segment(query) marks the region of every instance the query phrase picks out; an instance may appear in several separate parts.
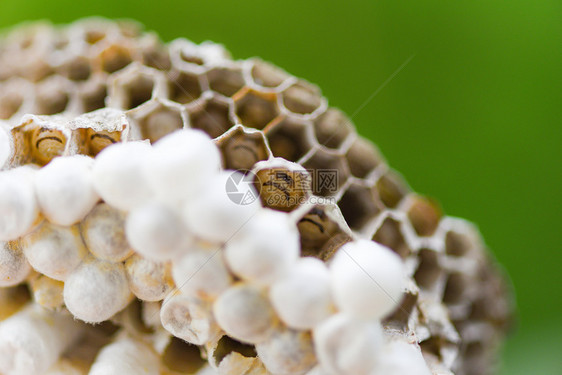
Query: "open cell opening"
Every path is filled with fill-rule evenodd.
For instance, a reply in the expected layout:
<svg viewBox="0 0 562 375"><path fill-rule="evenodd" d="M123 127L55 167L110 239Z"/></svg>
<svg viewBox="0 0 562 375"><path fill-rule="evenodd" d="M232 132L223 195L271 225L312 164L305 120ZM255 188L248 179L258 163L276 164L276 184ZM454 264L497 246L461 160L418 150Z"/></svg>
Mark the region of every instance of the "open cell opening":
<svg viewBox="0 0 562 375"><path fill-rule="evenodd" d="M406 329L409 319L412 314L415 307L418 299L418 295L410 293L405 293L401 300L400 304L394 312L385 319L385 322L390 324L397 325L402 329Z"/></svg>
<svg viewBox="0 0 562 375"><path fill-rule="evenodd" d="M327 215L323 207L317 206L312 209L298 222L297 226L300 234L301 250L301 256L311 256L318 257L320 251L340 230L339 226Z"/></svg>
<svg viewBox="0 0 562 375"><path fill-rule="evenodd" d="M235 170L248 171L259 161L268 159L268 151L264 140L260 133L246 133L240 128L224 137L226 138L221 140L220 147L223 159L224 168Z"/></svg>
<svg viewBox="0 0 562 375"><path fill-rule="evenodd" d="M251 358L257 357L257 352L254 346L240 342L230 337L225 335L220 338L217 344L217 346L213 354L213 360L217 367L222 361L222 360L232 353L238 353L244 357Z"/></svg>
<svg viewBox="0 0 562 375"><path fill-rule="evenodd" d="M91 73L91 67L90 62L87 58L83 57L77 57L65 64L59 69L59 73L63 75L69 79L75 81L82 81L86 80L90 77Z"/></svg>
<svg viewBox="0 0 562 375"><path fill-rule="evenodd" d="M253 91L249 91L240 98L235 98L235 104L236 114L240 119L243 125L261 130L275 118L279 113L276 102L276 98L275 94L264 94Z"/></svg>
<svg viewBox="0 0 562 375"><path fill-rule="evenodd" d="M112 45L101 52L99 57L101 64L102 70L108 73L113 73L124 68L128 65L133 61L131 54L129 50L121 46L117 45Z"/></svg>
<svg viewBox="0 0 562 375"><path fill-rule="evenodd" d="M404 182L393 172L389 171L377 181L376 185L376 189L378 194L381 201L386 207L391 208L395 208L400 203L407 193L408 189Z"/></svg>
<svg viewBox="0 0 562 375"><path fill-rule="evenodd" d="M123 108L128 109L132 109L137 107L143 104L148 101L152 98L152 94L154 87L154 80L150 77L143 75L139 75L134 79L125 84L123 88L123 100L122 104Z"/></svg>
<svg viewBox="0 0 562 375"><path fill-rule="evenodd" d="M171 100L181 104L187 104L197 99L201 96L202 90L199 79L196 75L184 72L174 71L169 74L169 80L170 98Z"/></svg>
<svg viewBox="0 0 562 375"><path fill-rule="evenodd" d="M170 133L176 130L183 128L183 122L180 111L164 107L161 107L142 118L139 122L143 138L148 139L153 143Z"/></svg>
<svg viewBox="0 0 562 375"><path fill-rule="evenodd" d="M240 90L245 84L244 79L242 73L239 69L223 68L218 68L218 67L210 70L207 74L208 79L210 88L214 91L223 95L230 97Z"/></svg>
<svg viewBox="0 0 562 375"><path fill-rule="evenodd" d="M199 56L196 55L192 53L190 53L184 50L181 50L179 55L181 59L185 62L197 65L203 65L204 63L203 59Z"/></svg>
<svg viewBox="0 0 562 375"><path fill-rule="evenodd" d="M448 277L445 288L443 299L444 302L448 304L454 304L463 301L465 294L467 288L469 283L466 276L462 274L457 272L452 272Z"/></svg>
<svg viewBox="0 0 562 375"><path fill-rule="evenodd" d="M419 266L414 275L414 278L420 287L426 289L430 289L434 286L442 272L439 263L438 259L438 255L435 251L428 249L421 249L418 256L420 260Z"/></svg>
<svg viewBox="0 0 562 375"><path fill-rule="evenodd" d="M321 96L316 88L303 83L298 83L286 89L282 94L283 103L287 109L294 113L303 114L309 114L315 111L322 104L322 100Z"/></svg>
<svg viewBox="0 0 562 375"><path fill-rule="evenodd" d="M337 155L320 150L302 165L307 169L311 171L312 175L312 190L313 194L326 197L336 195L347 180L349 176L345 160L341 155Z"/></svg>
<svg viewBox="0 0 562 375"><path fill-rule="evenodd" d="M210 137L215 138L221 135L229 129L233 124L229 116L229 108L227 104L214 100L206 101L203 106L190 113L190 118L191 126L194 128L200 129L206 132Z"/></svg>
<svg viewBox="0 0 562 375"><path fill-rule="evenodd" d="M52 91L43 89L38 96L36 104L37 108L36 113L40 115L52 115L57 114L62 112L66 109L68 104L70 100L68 93L60 90Z"/></svg>
<svg viewBox="0 0 562 375"><path fill-rule="evenodd" d="M445 245L446 253L450 255L457 256L462 256L466 254L470 250L472 246L470 239L466 235L452 231L448 231L445 237Z"/></svg>
<svg viewBox="0 0 562 375"><path fill-rule="evenodd" d="M408 245L401 231L400 222L392 218L386 218L373 237L374 241L388 247L394 251L404 259L412 252Z"/></svg>
<svg viewBox="0 0 562 375"><path fill-rule="evenodd" d="M5 120L10 119L13 115L17 113L23 103L23 97L18 95L3 95L0 99L0 119Z"/></svg>
<svg viewBox="0 0 562 375"><path fill-rule="evenodd" d="M338 204L345 219L352 230L361 230L366 223L367 223L381 212L381 208L377 198L369 188L355 184L352 184L345 192L338 203Z"/></svg>
<svg viewBox="0 0 562 375"><path fill-rule="evenodd" d="M90 92L84 93L81 96L81 100L84 112L86 113L91 112L95 110L100 109L105 107L105 100L107 96L107 89L105 86L101 86L96 89Z"/></svg>
<svg viewBox="0 0 562 375"><path fill-rule="evenodd" d="M200 350L198 346L190 344L182 340L172 336L168 345L165 349L161 356L163 365L169 370L179 373L191 374L196 372L200 369L205 366L207 362L202 358Z"/></svg>
<svg viewBox="0 0 562 375"><path fill-rule="evenodd" d="M415 196L408 210L408 217L414 229L419 236L432 236L439 224L442 214L441 210L437 203L434 200L422 197Z"/></svg>
<svg viewBox="0 0 562 375"><path fill-rule="evenodd" d="M309 141L306 130L306 124L295 122L285 118L279 123L274 126L266 135L272 152L274 156L283 158L290 161L296 162L306 154L312 147L311 143Z"/></svg>
<svg viewBox="0 0 562 375"><path fill-rule="evenodd" d="M358 178L364 178L382 162L381 157L374 145L366 139L361 138L357 138L348 151L346 155L346 158L349 164L350 171L352 175Z"/></svg>
<svg viewBox="0 0 562 375"><path fill-rule="evenodd" d="M271 88L277 87L283 83L289 76L286 72L275 66L266 62L260 60L256 60L252 68L251 73L254 82L258 85Z"/></svg>
<svg viewBox="0 0 562 375"><path fill-rule="evenodd" d="M320 144L326 147L335 149L339 148L342 144L353 132L353 126L347 116L337 109L331 108L317 118L314 122L314 127L316 138Z"/></svg>
<svg viewBox="0 0 562 375"><path fill-rule="evenodd" d="M87 43L92 45L97 43L105 38L106 36L105 32L101 30L90 30L85 33L84 38Z"/></svg>

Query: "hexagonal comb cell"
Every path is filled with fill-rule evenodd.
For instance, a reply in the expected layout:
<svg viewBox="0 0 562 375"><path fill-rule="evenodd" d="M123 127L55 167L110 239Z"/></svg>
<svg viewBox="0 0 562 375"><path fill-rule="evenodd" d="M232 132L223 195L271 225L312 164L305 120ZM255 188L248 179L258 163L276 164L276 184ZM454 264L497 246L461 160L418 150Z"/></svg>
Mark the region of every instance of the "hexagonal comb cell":
<svg viewBox="0 0 562 375"><path fill-rule="evenodd" d="M318 257L321 255L321 251L331 238L341 231L337 223L331 219L326 213L324 207L320 206L315 206L298 222L297 226L300 234L301 250L301 256L313 256Z"/></svg>
<svg viewBox="0 0 562 375"><path fill-rule="evenodd" d="M472 248L472 244L470 238L464 234L453 231L448 231L445 236L445 250L448 255L459 256L459 257L464 255Z"/></svg>
<svg viewBox="0 0 562 375"><path fill-rule="evenodd" d="M315 111L322 103L321 95L317 87L311 85L303 82L299 82L283 91L282 95L283 103L287 109L294 113L303 114L309 114Z"/></svg>
<svg viewBox="0 0 562 375"><path fill-rule="evenodd" d="M384 325L389 324L400 329L406 329L409 319L415 307L418 300L418 294L411 291L407 291L403 296L399 306L392 314L385 318Z"/></svg>
<svg viewBox="0 0 562 375"><path fill-rule="evenodd" d="M135 299L121 312L120 322L128 322L122 324L126 324L132 329L139 333L144 334L151 334L155 331L153 327L148 325L146 319L143 317L146 316L147 312L145 312L145 306L141 300Z"/></svg>
<svg viewBox="0 0 562 375"><path fill-rule="evenodd" d="M414 278L420 287L428 290L433 288L439 277L442 273L442 269L439 264L438 255L434 250L428 249L421 249L418 256L420 261L417 269L414 275Z"/></svg>
<svg viewBox="0 0 562 375"><path fill-rule="evenodd" d="M514 318L511 312L513 309L512 301L508 298L508 287L502 280L503 276L499 273L488 263L482 266L478 274L478 282L485 288L476 297L471 306L470 318L474 320L485 320L502 330L506 330L513 326Z"/></svg>
<svg viewBox="0 0 562 375"><path fill-rule="evenodd" d="M407 186L397 174L391 171L387 171L377 182L375 186L380 199L385 206L389 208L395 208L408 192L409 190Z"/></svg>
<svg viewBox="0 0 562 375"><path fill-rule="evenodd" d="M313 194L324 197L336 195L347 180L349 176L348 167L343 156L319 150L302 165L308 170L313 171L312 182L312 188Z"/></svg>
<svg viewBox="0 0 562 375"><path fill-rule="evenodd" d="M419 196L414 196L408 210L408 216L416 232L420 236L431 236L436 230L442 215L441 210L435 201Z"/></svg>
<svg viewBox="0 0 562 375"><path fill-rule="evenodd" d="M331 108L317 118L314 122L314 128L316 137L319 143L323 146L336 149L342 145L342 144L354 131L353 125L346 115L338 109Z"/></svg>
<svg viewBox="0 0 562 375"><path fill-rule="evenodd" d="M21 284L16 286L10 287L4 287L0 288L0 304L2 308L0 312L0 321L4 320L11 316L18 311L28 303L31 299L31 294L28 285Z"/></svg>
<svg viewBox="0 0 562 375"><path fill-rule="evenodd" d="M394 251L404 259L412 252L402 233L399 221L391 217L387 217L377 231L373 237L374 241L386 246L390 248Z"/></svg>
<svg viewBox="0 0 562 375"><path fill-rule="evenodd" d="M296 162L306 154L312 147L311 143L310 143L306 127L310 125L308 123L296 121L286 118L284 118L276 124L268 131L266 133L271 150L274 156L283 158L290 161Z"/></svg>
<svg viewBox="0 0 562 375"><path fill-rule="evenodd" d="M151 38L150 42L145 45L141 46L142 52L141 50L142 59L143 63L147 66L160 70L166 70L170 69L171 65L170 57L167 49L162 47L157 38Z"/></svg>
<svg viewBox="0 0 562 375"><path fill-rule="evenodd" d="M367 223L381 212L382 206L375 194L373 194L372 190L364 186L353 183L349 186L339 201L338 204L345 219L351 229L359 231Z"/></svg>
<svg viewBox="0 0 562 375"><path fill-rule="evenodd" d="M24 101L23 95L15 90L10 90L10 88L5 86L0 86L0 119L5 120L9 119L15 114L16 114L21 107Z"/></svg>
<svg viewBox="0 0 562 375"><path fill-rule="evenodd" d="M53 48L58 51L65 50L68 46L70 41L69 40L68 36L63 34L56 34L58 35L54 36L53 43Z"/></svg>
<svg viewBox="0 0 562 375"><path fill-rule="evenodd" d="M51 115L63 112L66 108L70 99L68 92L65 91L64 84L61 88L61 82L57 79L43 81L37 88L36 109L35 113L43 115Z"/></svg>
<svg viewBox="0 0 562 375"><path fill-rule="evenodd" d="M479 341L467 343L464 347L461 355L462 361L465 365L468 370L462 375L475 375L486 374L488 369L492 366L493 361L489 352L487 352L485 346Z"/></svg>
<svg viewBox="0 0 562 375"><path fill-rule="evenodd" d="M122 37L129 38L134 38L140 36L142 31L142 28L137 22L125 20L119 20L114 23Z"/></svg>
<svg viewBox="0 0 562 375"><path fill-rule="evenodd" d="M184 50L186 49L182 49L179 55L181 59L185 62L197 65L203 65L204 63L203 59L199 56L198 56L194 53L189 53L191 52Z"/></svg>
<svg viewBox="0 0 562 375"><path fill-rule="evenodd" d="M370 141L362 138L357 138L353 143L346 155L350 167L350 171L353 176L360 178L364 178L382 162L382 159L378 151Z"/></svg>
<svg viewBox="0 0 562 375"><path fill-rule="evenodd" d="M45 60L46 54L43 50L44 41L35 41L22 51L16 51L12 50L5 53L5 56L10 58L2 62L1 75L7 78L19 76L24 78L32 82L36 83L53 74L53 69Z"/></svg>
<svg viewBox="0 0 562 375"><path fill-rule="evenodd" d="M102 70L108 73L112 73L122 69L131 63L133 60L131 53L128 49L120 45L115 44L108 47L102 51L98 57L100 64Z"/></svg>
<svg viewBox="0 0 562 375"><path fill-rule="evenodd" d="M207 76L211 90L226 96L230 97L240 90L245 84L241 69L223 68L217 67L207 71Z"/></svg>
<svg viewBox="0 0 562 375"><path fill-rule="evenodd" d="M261 93L252 90L246 91L241 91L234 97L236 113L243 125L261 130L277 116L279 112L276 101L276 95L271 93Z"/></svg>
<svg viewBox="0 0 562 375"><path fill-rule="evenodd" d="M93 25L91 25L89 29L85 31L83 36L86 43L93 45L104 39L106 37L106 33L102 30L99 28L97 28Z"/></svg>
<svg viewBox="0 0 562 375"><path fill-rule="evenodd" d="M78 135L80 146L80 153L86 155L95 156L99 153L105 148L113 144L121 141L121 131L95 131L89 128L84 128L82 129L78 129Z"/></svg>
<svg viewBox="0 0 562 375"><path fill-rule="evenodd" d="M64 151L67 140L65 136L58 130L42 128L36 128L30 135L30 141L32 150L32 154L37 163L42 165L47 163L57 156L61 156Z"/></svg>
<svg viewBox="0 0 562 375"><path fill-rule="evenodd" d="M203 130L213 138L215 138L221 135L229 129L233 124L229 115L229 108L227 104L216 99L210 99L201 106L199 106L194 110L190 110L189 114L190 118L191 127Z"/></svg>
<svg viewBox="0 0 562 375"><path fill-rule="evenodd" d="M195 373L207 363L201 356L200 348L175 337L172 337L161 355L162 365L165 369L165 373L174 374Z"/></svg>
<svg viewBox="0 0 562 375"><path fill-rule="evenodd" d="M97 84L86 88L78 94L82 105L83 112L87 113L105 107L105 100L107 96L108 92L106 86L103 84Z"/></svg>
<svg viewBox="0 0 562 375"><path fill-rule="evenodd" d="M168 74L169 84L169 99L181 104L187 104L197 99L201 96L202 90L198 76L193 74L179 71L173 71Z"/></svg>
<svg viewBox="0 0 562 375"><path fill-rule="evenodd" d="M66 77L71 80L76 81L82 81L87 80L90 76L91 72L91 68L90 61L86 58L82 56L77 56L64 64L57 69L58 73Z"/></svg>
<svg viewBox="0 0 562 375"><path fill-rule="evenodd" d="M216 348L213 353L213 357L211 360L217 365L228 355L233 352L238 353L245 357L257 357L255 346L237 341L226 335L223 335L219 340Z"/></svg>
<svg viewBox="0 0 562 375"><path fill-rule="evenodd" d="M29 163L35 163L42 166L50 162L55 157L62 155L66 147L67 142L67 138L60 130L32 125L30 121L29 125L18 127L12 130L12 135L14 139L14 152L13 163L19 165Z"/></svg>
<svg viewBox="0 0 562 375"><path fill-rule="evenodd" d="M448 277L445 285L445 289L443 295L443 301L447 304L453 304L458 303L464 300L466 295L467 288L470 283L470 281L467 276L461 273L457 272L452 272Z"/></svg>
<svg viewBox="0 0 562 375"><path fill-rule="evenodd" d="M269 63L256 59L254 62L251 73L254 83L260 86L271 88L277 87L290 77L290 75L281 69Z"/></svg>
<svg viewBox="0 0 562 375"><path fill-rule="evenodd" d="M420 347L422 351L425 355L429 355L438 358L442 358L441 350L444 345L446 345L446 340L442 337L437 336L433 336L429 338L420 342Z"/></svg>
<svg viewBox="0 0 562 375"><path fill-rule="evenodd" d="M183 128L183 120L180 111L174 108L170 108L161 106L160 107L152 111L145 116L141 117L138 121L141 132L143 138L149 140L153 143L157 141L166 135L176 130Z"/></svg>
<svg viewBox="0 0 562 375"><path fill-rule="evenodd" d="M154 78L146 74L141 73L137 73L131 77L121 77L116 80L116 91L119 98L119 106L124 109L132 109L137 107L150 100L152 97L155 84Z"/></svg>
<svg viewBox="0 0 562 375"><path fill-rule="evenodd" d="M254 132L247 132L240 127L229 133L219 140L219 146L222 154L224 167L225 169L242 170L250 170L256 162L268 159L268 150L263 137L260 133Z"/></svg>
<svg viewBox="0 0 562 375"><path fill-rule="evenodd" d="M475 300L472 304L470 314L470 319L477 320L488 320L497 325L503 326L508 323L505 319L505 311L501 311L497 314L495 313L500 309L490 309L490 305L495 304L493 305L498 306L498 298L497 296L501 296L503 292L497 294L496 298L497 299L492 300L487 298L479 298Z"/></svg>
<svg viewBox="0 0 562 375"><path fill-rule="evenodd" d="M256 176L255 183L263 205L276 210L288 212L293 210L305 201L306 197L310 195L310 179L308 174L304 171L292 171L286 168L280 167L262 169L256 172Z"/></svg>

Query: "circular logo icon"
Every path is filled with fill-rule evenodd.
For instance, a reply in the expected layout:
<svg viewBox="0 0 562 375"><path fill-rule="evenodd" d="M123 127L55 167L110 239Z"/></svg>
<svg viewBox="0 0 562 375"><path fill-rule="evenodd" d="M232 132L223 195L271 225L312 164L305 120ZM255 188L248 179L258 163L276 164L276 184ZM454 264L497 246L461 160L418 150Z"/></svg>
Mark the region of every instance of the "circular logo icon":
<svg viewBox="0 0 562 375"><path fill-rule="evenodd" d="M258 199L258 195L254 187L254 182L256 177L251 171L245 171L245 173L241 173L240 171L234 171L229 177L226 182L225 190L230 200L234 203L240 205L250 205Z"/></svg>

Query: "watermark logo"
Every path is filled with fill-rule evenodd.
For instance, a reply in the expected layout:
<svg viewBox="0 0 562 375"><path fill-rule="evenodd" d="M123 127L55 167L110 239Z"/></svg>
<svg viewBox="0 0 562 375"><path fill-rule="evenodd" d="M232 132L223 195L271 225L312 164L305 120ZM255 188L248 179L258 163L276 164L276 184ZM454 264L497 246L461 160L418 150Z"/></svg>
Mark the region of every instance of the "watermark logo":
<svg viewBox="0 0 562 375"><path fill-rule="evenodd" d="M309 171L312 176L313 182L313 191L315 195L330 196L336 194L339 188L339 177L338 170L334 169L317 169Z"/></svg>
<svg viewBox="0 0 562 375"><path fill-rule="evenodd" d="M227 195L232 202L239 205L248 205L253 203L259 198L254 186L255 175L249 171L245 174L238 172L233 172L227 180L225 188Z"/></svg>

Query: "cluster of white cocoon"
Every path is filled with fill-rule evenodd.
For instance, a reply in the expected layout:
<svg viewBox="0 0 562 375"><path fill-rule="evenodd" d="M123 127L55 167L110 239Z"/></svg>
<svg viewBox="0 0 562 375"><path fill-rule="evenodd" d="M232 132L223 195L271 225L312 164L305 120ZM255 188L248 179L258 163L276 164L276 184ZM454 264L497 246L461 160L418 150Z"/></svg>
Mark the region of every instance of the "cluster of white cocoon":
<svg viewBox="0 0 562 375"><path fill-rule="evenodd" d="M0 122L0 169L2 169L7 162L11 154L12 147L11 140L7 130L4 127L2 122Z"/></svg>
<svg viewBox="0 0 562 375"><path fill-rule="evenodd" d="M163 327L175 336L195 345L203 345L219 334L220 330L213 316L211 303L202 299L195 298L180 294L171 294L164 302L160 311L160 315Z"/></svg>
<svg viewBox="0 0 562 375"><path fill-rule="evenodd" d="M287 273L292 268L299 256L300 248L299 235L285 213L271 210L262 210L253 216L249 220L227 243L225 249L225 256L228 263L234 273L246 281L264 285L269 285Z"/></svg>
<svg viewBox="0 0 562 375"><path fill-rule="evenodd" d="M14 240L30 231L38 218L39 210L33 186L33 179L36 168L29 166L25 166L14 169L0 172L0 213L0 241L5 241Z"/></svg>
<svg viewBox="0 0 562 375"><path fill-rule="evenodd" d="M198 130L180 130L168 135L152 145L146 142L117 143L104 149L95 159L83 156L58 157L42 168L22 167L0 173L0 286L11 286L23 281L32 268L51 278L64 282L64 302L74 317L92 324L108 320L127 306L134 295L144 301L163 301L159 313L162 326L173 335L195 345L207 346L225 334L243 343L255 345L262 365L272 374L316 374L351 375L426 374L409 370L397 359L403 354L408 361L425 368L417 352L385 339L379 321L398 307L403 292L404 266L401 259L389 249L372 241L358 240L345 244L328 264L314 258L300 258L300 242L295 216L262 207L258 199L248 204L237 204L227 195L226 186L234 171L221 170L220 150L206 134ZM102 350L89 374L121 374L141 363L145 374L157 373L155 354L141 342L124 337ZM26 357L13 361L0 355L0 372L7 363L25 368ZM50 354L49 358L35 361L42 366L56 361L57 355ZM224 360L223 365L215 364L223 373L228 373L230 360ZM0 149L10 140L0 131ZM23 236L20 248L10 242ZM11 329L13 324L6 321L0 329ZM246 193L257 195L249 183ZM29 351L17 351L18 355L32 355Z"/></svg>
<svg viewBox="0 0 562 375"><path fill-rule="evenodd" d="M96 259L92 257L83 262L70 276L65 282L64 293L64 299L66 306L71 313L78 318L84 321L92 323L98 323L109 319L128 305L131 299L132 295L128 287L128 283L126 274L123 265L119 263L114 263Z"/></svg>
<svg viewBox="0 0 562 375"><path fill-rule="evenodd" d="M127 337L117 339L114 343L105 346L97 356L95 361L90 370L89 375L160 375L158 354L148 345L141 340Z"/></svg>
<svg viewBox="0 0 562 375"><path fill-rule="evenodd" d="M44 221L36 230L22 238L21 242L24 253L32 267L39 272L47 276L56 280L65 281L72 271L80 264L87 254L87 250L79 233L77 228L73 227L63 227Z"/></svg>
<svg viewBox="0 0 562 375"><path fill-rule="evenodd" d="M339 309L361 319L381 319L395 309L401 298L403 291L404 267L401 258L389 249L372 241L360 240L344 245L336 254L330 266L335 301Z"/></svg>
<svg viewBox="0 0 562 375"><path fill-rule="evenodd" d="M282 321L292 328L305 330L313 328L335 312L330 285L330 275L329 271L322 261L314 258L304 258L299 260L292 270L274 284L270 290L270 295L271 301Z"/></svg>
<svg viewBox="0 0 562 375"><path fill-rule="evenodd" d="M94 161L90 158L80 155L75 155L68 157L61 157L53 159L49 164L37 171L35 178L35 190L41 212L51 223L67 226L77 223L89 213L100 198L93 189L91 169Z"/></svg>
<svg viewBox="0 0 562 375"><path fill-rule="evenodd" d="M0 373L14 375L44 374L58 360L60 355L77 339L80 332L79 326L70 315L48 312L36 305L30 305L4 321L0 322Z"/></svg>
<svg viewBox="0 0 562 375"><path fill-rule="evenodd" d="M0 241L0 287L10 287L19 284L25 280L31 270L31 268L23 252L20 248L15 248L8 243Z"/></svg>

